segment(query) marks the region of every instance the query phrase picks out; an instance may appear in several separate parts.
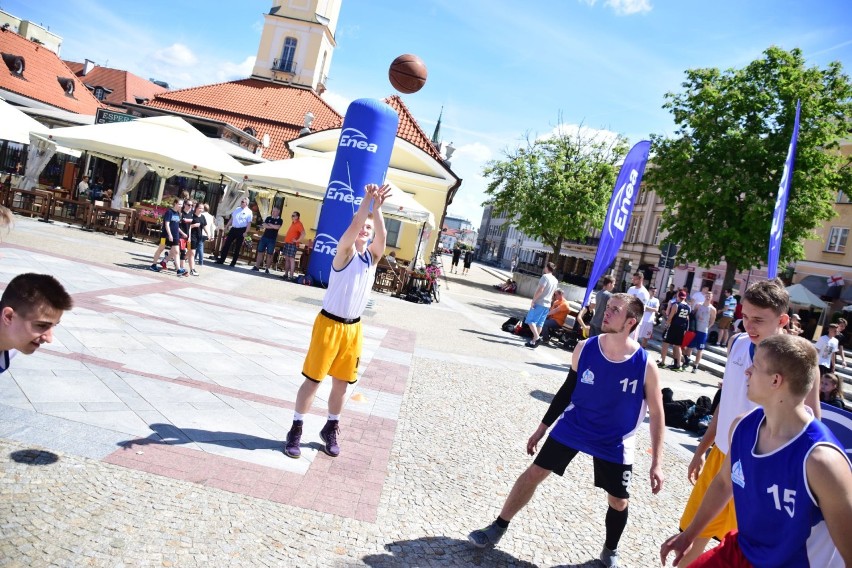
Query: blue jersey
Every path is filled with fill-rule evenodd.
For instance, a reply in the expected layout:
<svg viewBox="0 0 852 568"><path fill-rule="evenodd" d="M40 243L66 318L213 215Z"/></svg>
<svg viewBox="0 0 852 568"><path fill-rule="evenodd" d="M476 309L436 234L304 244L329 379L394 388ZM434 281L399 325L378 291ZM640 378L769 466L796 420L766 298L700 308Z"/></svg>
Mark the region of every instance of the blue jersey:
<svg viewBox="0 0 852 568"><path fill-rule="evenodd" d="M732 438L730 451L733 494L739 532L738 543L745 557L757 567L843 567L843 561L832 542L820 509L808 485L805 464L812 450L819 445L833 445L843 455L840 444L824 424L814 419L793 439L780 448L768 454L757 455L755 451L759 429L764 420L765 415L762 407L757 407L744 417L735 428Z"/></svg>
<svg viewBox="0 0 852 568"><path fill-rule="evenodd" d="M646 351L640 348L627 360L620 362L609 361L604 355L600 346L601 335L586 341L578 362L578 378L571 402L555 425L550 436L562 444L607 461L623 464L632 464L634 459L635 431L644 419L646 412L645 389Z"/></svg>

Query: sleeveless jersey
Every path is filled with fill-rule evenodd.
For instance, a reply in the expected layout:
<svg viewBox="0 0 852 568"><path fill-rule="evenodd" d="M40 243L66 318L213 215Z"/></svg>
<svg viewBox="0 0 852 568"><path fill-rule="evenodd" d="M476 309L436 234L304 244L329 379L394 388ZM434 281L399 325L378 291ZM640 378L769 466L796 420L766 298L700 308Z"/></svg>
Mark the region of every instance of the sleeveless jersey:
<svg viewBox="0 0 852 568"><path fill-rule="evenodd" d="M746 333L735 336L726 364L720 401L717 410L717 427L714 443L723 454L727 454L729 450L729 443L730 429L735 419L741 415L758 406L747 398L747 378L744 371L751 366L754 349L754 345Z"/></svg>
<svg viewBox="0 0 852 568"><path fill-rule="evenodd" d="M685 330L689 327L689 316L691 312L690 306L685 302L678 302L675 306L675 314L672 320L671 327L678 328Z"/></svg>
<svg viewBox="0 0 852 568"><path fill-rule="evenodd" d="M0 352L0 374L6 371L10 366L10 361L18 352L16 349L9 350Z"/></svg>
<svg viewBox="0 0 852 568"><path fill-rule="evenodd" d="M646 404L644 391L647 356L645 350L640 348L628 359L622 362L614 362L606 359L600 345L600 336L588 339L582 351L578 364L578 378L571 402L555 425L550 436L562 444L607 461L628 465L634 463L635 431L645 418Z"/></svg>
<svg viewBox="0 0 852 568"><path fill-rule="evenodd" d="M708 333L710 320L711 308L702 304L703 305L696 306L695 312L696 332Z"/></svg>
<svg viewBox="0 0 852 568"><path fill-rule="evenodd" d="M738 542L744 556L757 567L842 567L844 563L831 539L820 509L808 485L806 473L806 459L817 445L832 445L845 456L839 443L825 425L814 419L793 439L771 453L756 455L755 450L759 429L765 418L763 409L759 406L743 418L734 431L730 453L733 494L739 532Z"/></svg>
<svg viewBox="0 0 852 568"><path fill-rule="evenodd" d="M332 267L329 278L329 285L323 300L323 309L332 314L341 318L350 319L360 318L366 306L375 276L375 267L372 261L372 254L367 250L363 255L356 253L344 268L338 271Z"/></svg>

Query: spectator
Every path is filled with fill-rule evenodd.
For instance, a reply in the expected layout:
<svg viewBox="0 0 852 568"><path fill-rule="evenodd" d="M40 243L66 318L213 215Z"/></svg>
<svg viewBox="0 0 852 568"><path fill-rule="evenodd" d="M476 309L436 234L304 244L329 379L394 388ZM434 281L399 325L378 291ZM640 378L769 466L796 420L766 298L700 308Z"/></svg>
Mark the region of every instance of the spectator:
<svg viewBox="0 0 852 568"><path fill-rule="evenodd" d="M203 266L204 256L204 250L206 241L214 238L216 229L215 224L215 219L209 212L209 204L205 203L202 206L202 211L201 216L203 217L204 221L201 226L202 227L201 242L195 252L195 258L197 266Z"/></svg>
<svg viewBox="0 0 852 568"><path fill-rule="evenodd" d="M797 336L802 334L803 330L801 326L801 317L797 314L793 314L790 318L786 332L791 335L795 335Z"/></svg>
<svg viewBox="0 0 852 568"><path fill-rule="evenodd" d="M154 255L150 270L157 272L167 267L167 260L160 261L160 254L168 248L169 252L167 259L173 261L177 270L177 260L179 253L180 223L180 212L183 206L183 201L179 198L174 198L172 208L166 210L163 217L162 228L160 243Z"/></svg>
<svg viewBox="0 0 852 568"><path fill-rule="evenodd" d="M84 175L82 179L77 186L77 195L76 199L80 200L84 200L88 198L89 194L89 175Z"/></svg>
<svg viewBox="0 0 852 568"><path fill-rule="evenodd" d="M561 289L556 289L553 295L550 309L547 314L547 317L542 328L541 337L542 343L547 344L552 333L562 328L566 319L570 312L570 306Z"/></svg>
<svg viewBox="0 0 852 568"><path fill-rule="evenodd" d="M656 287L652 286L649 290L649 298L645 305L645 310L639 327L638 336L643 348L647 349L647 343L652 338L654 329L654 319L659 309L659 300L656 296Z"/></svg>
<svg viewBox="0 0 852 568"><path fill-rule="evenodd" d="M255 263L251 271L258 271L261 269L260 264L262 264L266 274L269 274L269 265L271 262L279 231L283 225L283 221L280 215L280 210L277 206L272 208L271 215L266 217L261 227L264 231L259 243ZM261 257L263 257L263 263L261 263Z"/></svg>
<svg viewBox="0 0 852 568"><path fill-rule="evenodd" d="M847 326L847 320L844 318L839 318L836 322L838 326L836 337L838 344L838 350L836 353L835 358L840 360L841 366L846 367L844 348L847 340L844 332Z"/></svg>
<svg viewBox="0 0 852 568"><path fill-rule="evenodd" d="M723 346L727 345L731 325L735 318L738 305L737 298L733 296L733 292L731 288L725 288L723 292L721 315L718 322L718 336L716 346Z"/></svg>
<svg viewBox="0 0 852 568"><path fill-rule="evenodd" d="M663 341L661 349L661 358L658 363L658 367L662 368L666 367L665 362L667 355L669 344L673 349L673 355L674 363L667 368L674 371L681 371L681 346L689 324L689 317L691 310L687 301L687 293L686 289L682 289L678 292L677 303L670 305L667 322L667 328L663 336Z"/></svg>
<svg viewBox="0 0 852 568"><path fill-rule="evenodd" d="M217 264L224 264L231 249L233 247L233 257L230 266L234 267L239 257L244 240L244 236L247 229L251 223L254 215L248 206L249 202L247 197L243 197L240 202L240 206L233 211L226 227L227 235L219 257L216 261Z"/></svg>
<svg viewBox="0 0 852 568"><path fill-rule="evenodd" d="M194 262L200 257L203 264L203 236L206 225L206 220L203 214L204 210L203 204L199 202L195 207L190 226L190 237L189 241L190 245L190 274L193 276L199 276L199 272L196 269ZM198 251L202 251L202 254L197 254Z"/></svg>
<svg viewBox="0 0 852 568"><path fill-rule="evenodd" d="M295 281L295 258L299 242L305 237L305 230L303 225L300 220L300 212L294 211L291 215L291 226L289 227L285 236L285 243L282 249L285 261L284 273L281 277L286 280Z"/></svg>
<svg viewBox="0 0 852 568"><path fill-rule="evenodd" d="M463 275L467 275L470 269L472 263L473 257L473 249L469 249L464 253L463 266Z"/></svg>
<svg viewBox="0 0 852 568"><path fill-rule="evenodd" d="M842 387L842 383L837 375L833 373L826 373L821 376L819 397L821 402L846 410Z"/></svg>
<svg viewBox="0 0 852 568"><path fill-rule="evenodd" d="M817 341L815 346L818 353L818 362L820 370L820 375L835 372L835 354L839 347L838 341L836 337L838 329L838 324L833 323L828 326L826 335L821 336Z"/></svg>
<svg viewBox="0 0 852 568"><path fill-rule="evenodd" d="M451 269L451 273L457 273L457 268L459 261L461 257L462 251L459 244L456 242L452 251Z"/></svg>
<svg viewBox="0 0 852 568"><path fill-rule="evenodd" d="M555 268L555 263L548 262L540 279L536 290L534 293L529 310L525 318L525 322L529 327L532 332L532 337L530 341L526 342L527 347L535 348L539 344L541 331L546 320L553 294L557 288L558 282L552 273Z"/></svg>
<svg viewBox="0 0 852 568"><path fill-rule="evenodd" d="M609 299L612 295L612 290L614 287L614 279L610 276L604 276L602 280L602 289L596 294L594 303L595 305L595 313L587 326L585 323L584 313L586 309L585 306L578 315L577 319L581 321L584 336L594 337L600 334L605 310Z"/></svg>

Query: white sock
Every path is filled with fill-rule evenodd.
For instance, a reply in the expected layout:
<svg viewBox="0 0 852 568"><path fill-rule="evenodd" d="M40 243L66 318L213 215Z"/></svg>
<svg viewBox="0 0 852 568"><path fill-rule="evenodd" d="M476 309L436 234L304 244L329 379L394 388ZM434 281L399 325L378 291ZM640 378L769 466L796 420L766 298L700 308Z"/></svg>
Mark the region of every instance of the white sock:
<svg viewBox="0 0 852 568"><path fill-rule="evenodd" d="M336 415L332 414L328 414L328 420L332 420L337 421L339 420L340 416L339 414Z"/></svg>
<svg viewBox="0 0 852 568"><path fill-rule="evenodd" d="M296 421L303 421L303 414L296 412L294 412L294 415L293 420Z"/></svg>

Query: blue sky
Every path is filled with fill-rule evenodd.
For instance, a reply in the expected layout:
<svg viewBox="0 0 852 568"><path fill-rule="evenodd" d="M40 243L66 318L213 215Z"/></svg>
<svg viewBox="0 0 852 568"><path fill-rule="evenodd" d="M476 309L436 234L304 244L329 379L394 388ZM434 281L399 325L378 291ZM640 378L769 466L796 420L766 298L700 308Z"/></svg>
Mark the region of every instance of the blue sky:
<svg viewBox="0 0 852 568"><path fill-rule="evenodd" d="M802 49L810 65L824 66L831 61L841 61L848 75L852 66L852 20L849 0L719 0L700 2L685 0L531 0L523 3L504 0L343 0L326 99L343 112L348 101L364 97L383 98L394 92L387 79L387 66L399 53L417 53L429 67L429 79L422 91L402 98L430 136L443 106L442 135L456 147L452 168L465 181L450 211L479 225L485 182L480 175L485 162L518 145L526 137L547 134L560 122L622 133L634 143L653 133L671 133L673 125L669 113L662 109L664 93L678 90L686 69L700 67L743 67L771 45ZM102 0L0 0L0 9L43 25L63 37L62 58L79 61L88 58L102 65L126 69L138 75L167 81L174 89L247 77L251 71L265 14L273 4L270 0L151 0L141 3L119 3Z"/></svg>

